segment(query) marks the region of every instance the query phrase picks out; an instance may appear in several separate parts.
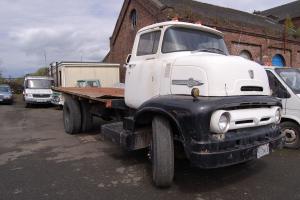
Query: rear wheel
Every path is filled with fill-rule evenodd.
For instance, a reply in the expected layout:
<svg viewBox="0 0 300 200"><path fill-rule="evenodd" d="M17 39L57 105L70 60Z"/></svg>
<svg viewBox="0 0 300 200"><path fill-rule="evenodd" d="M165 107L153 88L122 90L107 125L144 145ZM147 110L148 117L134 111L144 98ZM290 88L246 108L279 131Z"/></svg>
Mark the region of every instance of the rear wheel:
<svg viewBox="0 0 300 200"><path fill-rule="evenodd" d="M79 101L76 100L71 98L72 97L67 97L63 108L63 115L64 125L65 131L69 134L75 134L80 132L81 130L81 113Z"/></svg>
<svg viewBox="0 0 300 200"><path fill-rule="evenodd" d="M174 175L174 149L173 138L171 128L168 120L162 117L155 117L152 122L152 130L153 134L152 138L151 153L152 165L153 181L156 186L161 187L169 187L172 183Z"/></svg>
<svg viewBox="0 0 300 200"><path fill-rule="evenodd" d="M284 122L280 124L281 128L281 131L284 135L285 133L285 147L293 149L297 149L300 148L300 137L299 139L300 134L300 130L299 125L293 122Z"/></svg>
<svg viewBox="0 0 300 200"><path fill-rule="evenodd" d="M91 107L90 104L89 104L85 102L80 102L82 118L82 124L81 128L82 132L88 132L92 130L93 126L93 117L90 111Z"/></svg>

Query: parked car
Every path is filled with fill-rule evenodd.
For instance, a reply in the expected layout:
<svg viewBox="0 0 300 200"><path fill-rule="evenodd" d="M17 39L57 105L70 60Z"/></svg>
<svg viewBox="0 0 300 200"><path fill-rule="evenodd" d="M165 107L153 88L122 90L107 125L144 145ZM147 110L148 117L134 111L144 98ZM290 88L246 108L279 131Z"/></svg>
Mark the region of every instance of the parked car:
<svg viewBox="0 0 300 200"><path fill-rule="evenodd" d="M53 78L49 77L39 76L26 76L24 82L24 92L23 90L24 99L26 103L26 107L30 106L32 104L47 104L51 103L52 97L52 93L51 86L52 88L54 82Z"/></svg>
<svg viewBox="0 0 300 200"><path fill-rule="evenodd" d="M77 83L77 87L83 88L88 87L99 87L97 88L101 87L101 84L99 80L78 80Z"/></svg>
<svg viewBox="0 0 300 200"><path fill-rule="evenodd" d="M13 102L13 96L12 91L9 85L3 84L1 85L0 86L0 103L5 103L12 104Z"/></svg>
<svg viewBox="0 0 300 200"><path fill-rule="evenodd" d="M295 149L300 148L300 70L298 69L292 68L266 67L266 69L269 80L270 87L272 91L272 96L282 99L282 107L283 105L282 114L282 120L280 124L282 132L286 135L285 143L285 147Z"/></svg>

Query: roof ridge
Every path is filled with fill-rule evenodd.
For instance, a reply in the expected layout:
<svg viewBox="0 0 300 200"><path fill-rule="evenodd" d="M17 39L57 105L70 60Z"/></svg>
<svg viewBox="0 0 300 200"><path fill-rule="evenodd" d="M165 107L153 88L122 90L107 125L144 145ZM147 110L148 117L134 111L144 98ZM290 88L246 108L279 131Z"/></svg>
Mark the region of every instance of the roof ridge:
<svg viewBox="0 0 300 200"><path fill-rule="evenodd" d="M263 13L268 12L275 9L279 9L285 7L287 7L291 5L296 3L300 3L300 0L295 0L297 1L290 2L286 4L281 5L273 7L263 11L260 11Z"/></svg>

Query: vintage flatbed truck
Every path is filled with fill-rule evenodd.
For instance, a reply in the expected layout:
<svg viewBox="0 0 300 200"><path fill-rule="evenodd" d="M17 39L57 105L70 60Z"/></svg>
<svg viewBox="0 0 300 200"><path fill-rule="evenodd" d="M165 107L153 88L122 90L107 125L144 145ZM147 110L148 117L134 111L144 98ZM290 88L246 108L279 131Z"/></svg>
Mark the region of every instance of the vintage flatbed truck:
<svg viewBox="0 0 300 200"><path fill-rule="evenodd" d="M85 132L91 128L93 116L97 116L107 120L114 119L111 123L102 125L101 134L108 137L128 150L149 149L149 157L152 161L153 181L156 186L163 187L170 186L173 180L174 172L174 150L178 145L184 149L185 154L192 164L201 168L214 168L232 165L263 157L277 148L281 148L284 138L279 129L281 114L281 101L270 96L270 89L266 73L263 67L256 63L243 58L229 55L221 32L201 25L174 21L155 24L144 28L137 33L132 52L126 60L126 72L125 89L107 88L54 88L65 96L65 103L63 111L65 131L70 134Z"/></svg>

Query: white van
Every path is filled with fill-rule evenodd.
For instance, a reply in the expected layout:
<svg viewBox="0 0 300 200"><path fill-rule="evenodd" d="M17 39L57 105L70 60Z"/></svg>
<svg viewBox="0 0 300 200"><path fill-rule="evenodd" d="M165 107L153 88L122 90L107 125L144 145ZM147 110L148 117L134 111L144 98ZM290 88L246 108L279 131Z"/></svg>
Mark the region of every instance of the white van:
<svg viewBox="0 0 300 200"><path fill-rule="evenodd" d="M286 134L286 138L285 147L296 149L300 148L300 70L295 68L290 68L284 67L286 68L272 67L265 67L268 75L270 87L272 91L272 95L281 99L282 99L282 107L283 105L282 114L282 119L281 124L282 132Z"/></svg>
<svg viewBox="0 0 300 200"><path fill-rule="evenodd" d="M52 91L51 87L52 87L54 83L53 78L49 77L39 76L26 76L24 82L24 92L23 90L24 99L26 103L26 107L30 106L32 104L50 104L52 99Z"/></svg>

